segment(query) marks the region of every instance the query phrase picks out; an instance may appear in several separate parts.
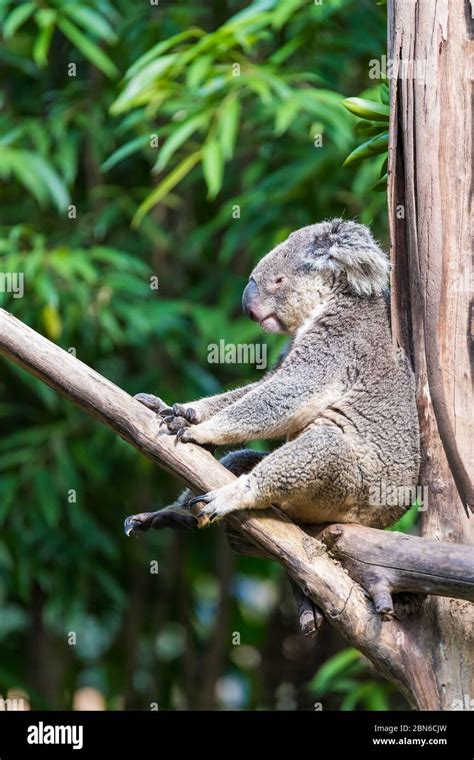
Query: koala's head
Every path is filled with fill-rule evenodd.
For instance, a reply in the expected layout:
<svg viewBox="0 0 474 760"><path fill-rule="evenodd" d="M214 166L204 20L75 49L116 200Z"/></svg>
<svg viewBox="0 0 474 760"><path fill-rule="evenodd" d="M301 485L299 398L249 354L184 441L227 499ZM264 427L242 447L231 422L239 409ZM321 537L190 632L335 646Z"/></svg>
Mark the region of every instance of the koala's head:
<svg viewBox="0 0 474 760"><path fill-rule="evenodd" d="M292 233L287 240L268 253L256 266L243 293L242 303L244 312L268 331L292 334L305 322L337 294L343 294L357 298L381 296L388 285L389 263L385 254L377 244L368 228L352 221L335 219L302 228Z"/></svg>

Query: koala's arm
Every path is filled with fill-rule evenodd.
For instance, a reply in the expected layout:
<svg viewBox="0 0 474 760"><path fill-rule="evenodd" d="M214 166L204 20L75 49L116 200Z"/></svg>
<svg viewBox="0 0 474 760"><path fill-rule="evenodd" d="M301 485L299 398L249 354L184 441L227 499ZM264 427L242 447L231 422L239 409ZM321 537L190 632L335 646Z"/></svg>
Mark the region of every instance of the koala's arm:
<svg viewBox="0 0 474 760"><path fill-rule="evenodd" d="M171 407L158 397L151 394L141 393L134 397L148 408L160 415L165 417L168 423L173 419L173 426L169 425L171 433L177 431L180 422L195 424L201 423L209 419L224 409L238 401L250 392L260 388L270 374L261 380L233 390L194 401L182 403L176 403Z"/></svg>
<svg viewBox="0 0 474 760"><path fill-rule="evenodd" d="M192 410L194 413L193 421L197 423L201 423L215 415L222 410L243 398L250 392L258 388L264 381L264 377L262 380L219 394L194 401L187 402L177 405L177 409L181 416L185 416L182 411Z"/></svg>
<svg viewBox="0 0 474 760"><path fill-rule="evenodd" d="M187 402L176 405L176 410L181 417L186 417L186 412L191 410L191 419L193 423L201 423L209 419L223 410L241 400L248 394L257 390L263 386L275 373L281 365L289 349L285 349L280 356L276 363L265 375L262 379L244 386L219 394L194 401Z"/></svg>
<svg viewBox="0 0 474 760"><path fill-rule="evenodd" d="M278 438L297 432L314 420L318 411L341 396L341 384L337 378L337 373L328 371L318 372L315 368L307 366L307 371L296 372L294 367L278 371L250 391L237 401L219 412L206 421L181 431L179 435L181 440L203 444L212 443L216 445L246 442L250 440Z"/></svg>

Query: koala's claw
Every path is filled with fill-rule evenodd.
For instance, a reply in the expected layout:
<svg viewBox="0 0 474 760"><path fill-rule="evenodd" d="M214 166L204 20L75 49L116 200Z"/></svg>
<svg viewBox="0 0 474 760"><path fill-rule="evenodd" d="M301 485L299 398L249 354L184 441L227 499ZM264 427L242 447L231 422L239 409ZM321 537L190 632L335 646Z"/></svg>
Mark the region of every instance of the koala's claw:
<svg viewBox="0 0 474 760"><path fill-rule="evenodd" d="M207 517L211 524L217 517L221 516L217 507L212 506L213 495L211 491L209 493L200 495L195 497L189 501L189 507L196 503L203 503L211 506L206 506L201 509L198 514L198 518Z"/></svg>
<svg viewBox="0 0 474 760"><path fill-rule="evenodd" d="M176 442L180 441L183 437L185 432L185 429L186 428L182 427L177 431L176 432Z"/></svg>
<svg viewBox="0 0 474 760"><path fill-rule="evenodd" d="M192 498L188 503L189 508L190 507L195 504L201 502L208 503L208 498L210 494L202 494Z"/></svg>
<svg viewBox="0 0 474 760"><path fill-rule="evenodd" d="M168 434L177 434L180 430L184 430L190 425L184 418L180 417L167 416L162 419L159 425L160 430L164 425L165 429L164 432Z"/></svg>
<svg viewBox="0 0 474 760"><path fill-rule="evenodd" d="M169 428L171 432L176 432L176 440L175 438L176 444L179 440L184 443L188 442L192 442L192 435L189 435L188 424L183 425L180 421L180 426L178 430L173 430L173 431Z"/></svg>
<svg viewBox="0 0 474 760"><path fill-rule="evenodd" d="M181 404L175 402L172 407L167 407L163 408L160 412L160 416L166 415L166 419L172 419L177 417L182 418L190 424L197 424L197 415L194 409L190 407L187 408Z"/></svg>
<svg viewBox="0 0 474 760"><path fill-rule="evenodd" d="M180 427L186 426L188 423L181 417L176 417L172 415L168 415L163 417L160 423L160 428L164 425L171 426L176 425L178 422Z"/></svg>
<svg viewBox="0 0 474 760"><path fill-rule="evenodd" d="M153 518L155 513L143 513L139 514L133 515L127 517L124 522L124 530L127 537L135 535L139 532L147 532L152 526Z"/></svg>
<svg viewBox="0 0 474 760"><path fill-rule="evenodd" d="M190 407L186 408L182 404L175 403L172 408L173 410L173 415L176 416L183 417L188 423L193 424L197 424L197 415L194 409Z"/></svg>
<svg viewBox="0 0 474 760"><path fill-rule="evenodd" d="M207 518L210 523L216 522L224 517L228 514L233 510L225 506L220 506L211 502L204 507L199 511L198 517L203 518Z"/></svg>
<svg viewBox="0 0 474 760"><path fill-rule="evenodd" d="M197 516L201 518L206 517L211 523L225 517L232 512L239 508L240 499L235 498L235 484L230 484L229 486L225 486L213 491L199 495L190 500L189 506L202 502L204 505Z"/></svg>

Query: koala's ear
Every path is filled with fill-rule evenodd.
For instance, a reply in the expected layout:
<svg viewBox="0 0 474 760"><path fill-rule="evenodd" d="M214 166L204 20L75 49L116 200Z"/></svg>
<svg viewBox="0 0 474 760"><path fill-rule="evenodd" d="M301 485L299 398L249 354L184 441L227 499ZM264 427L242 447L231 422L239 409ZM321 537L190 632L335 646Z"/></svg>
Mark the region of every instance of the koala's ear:
<svg viewBox="0 0 474 760"><path fill-rule="evenodd" d="M380 295L387 289L390 264L384 252L374 241L361 242L357 245L351 244L347 245L335 243L329 249L324 258L328 269L345 273L349 287L355 294L364 296Z"/></svg>

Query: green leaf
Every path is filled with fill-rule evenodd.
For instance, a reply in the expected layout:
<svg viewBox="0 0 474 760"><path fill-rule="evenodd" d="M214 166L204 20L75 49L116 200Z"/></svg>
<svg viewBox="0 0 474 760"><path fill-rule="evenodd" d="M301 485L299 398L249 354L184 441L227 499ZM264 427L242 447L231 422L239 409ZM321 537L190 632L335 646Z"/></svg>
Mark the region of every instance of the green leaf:
<svg viewBox="0 0 474 760"><path fill-rule="evenodd" d="M28 2L23 4L12 10L3 23L3 34L6 39L11 38L15 33L26 21L30 17L37 7L34 2Z"/></svg>
<svg viewBox="0 0 474 760"><path fill-rule="evenodd" d="M248 76L244 78L249 88L259 96L262 104L270 106L272 103L273 97L271 89L266 81L264 81L261 77L257 76Z"/></svg>
<svg viewBox="0 0 474 760"><path fill-rule="evenodd" d="M287 98L277 109L275 121L275 134L279 136L285 133L297 115L300 110L301 106L298 98Z"/></svg>
<svg viewBox="0 0 474 760"><path fill-rule="evenodd" d="M33 48L33 57L37 65L41 68L47 65L49 51L55 27L54 21L48 25L42 26L35 40Z"/></svg>
<svg viewBox="0 0 474 760"><path fill-rule="evenodd" d="M388 696L391 690L390 684L379 684L375 682L372 682L372 689L367 692L365 701L367 706L367 709L373 711L385 711L390 710L390 704Z"/></svg>
<svg viewBox="0 0 474 760"><path fill-rule="evenodd" d="M229 160L233 155L239 126L239 122L242 108L237 93L230 97L223 104L219 122L219 138L223 156L225 160Z"/></svg>
<svg viewBox="0 0 474 760"><path fill-rule="evenodd" d="M172 156L194 132L209 121L209 112L204 112L197 115L185 121L178 126L167 139L163 147L159 149L159 156L153 171L161 171L168 163Z"/></svg>
<svg viewBox="0 0 474 760"><path fill-rule="evenodd" d="M280 47L270 56L269 61L270 62L278 65L284 62L293 55L294 52L304 44L302 39L296 37L289 41L281 47Z"/></svg>
<svg viewBox="0 0 474 760"><path fill-rule="evenodd" d="M386 83L382 83L380 89L380 98L382 103L388 106L390 105L390 93L389 88Z"/></svg>
<svg viewBox="0 0 474 760"><path fill-rule="evenodd" d="M183 41L192 37L201 37L205 35L204 31L196 27L192 27L169 38L159 43L150 49L133 64L126 72L126 78L130 80L140 71L151 62L155 60L172 47Z"/></svg>
<svg viewBox="0 0 474 760"><path fill-rule="evenodd" d="M386 173L370 188L374 191L378 192L382 192L387 190L387 186L388 174Z"/></svg>
<svg viewBox="0 0 474 760"><path fill-rule="evenodd" d="M192 169L199 161L202 153L200 149L186 158L164 179L152 193L150 193L137 210L132 220L132 227L138 227L148 211L160 202Z"/></svg>
<svg viewBox="0 0 474 760"><path fill-rule="evenodd" d="M90 41L81 31L65 18L58 19L58 25L64 34L84 56L107 76L112 79L118 76L119 72L112 60L95 44Z"/></svg>
<svg viewBox="0 0 474 760"><path fill-rule="evenodd" d="M57 12L50 8L42 8L36 12L35 16L35 20L40 28L48 27L55 23L57 18Z"/></svg>
<svg viewBox="0 0 474 760"><path fill-rule="evenodd" d="M285 0L279 4L272 15L272 26L276 29L280 29L302 5L306 4L307 0Z"/></svg>
<svg viewBox="0 0 474 760"><path fill-rule="evenodd" d="M211 199L215 198L222 186L224 164L221 146L215 138L211 138L204 144L202 159L204 175L208 189L208 197Z"/></svg>
<svg viewBox="0 0 474 760"><path fill-rule="evenodd" d="M201 55L189 66L186 77L186 85L191 89L199 86L206 75L213 60L212 55Z"/></svg>
<svg viewBox="0 0 474 760"><path fill-rule="evenodd" d="M144 147L150 144L150 135L140 135L121 146L108 157L101 167L102 171L106 172L121 161Z"/></svg>
<svg viewBox="0 0 474 760"><path fill-rule="evenodd" d="M60 177L52 167L39 155L28 151L28 158L31 168L35 170L37 174L43 182L47 189L49 194L60 212L65 210L69 204L70 198L68 191Z"/></svg>
<svg viewBox="0 0 474 760"><path fill-rule="evenodd" d="M276 0L257 0L238 12L227 21L222 28L225 29L230 28L232 29L240 25L249 23L249 21L254 22L263 16L266 19L270 17L264 13L271 10L276 6Z"/></svg>
<svg viewBox="0 0 474 760"><path fill-rule="evenodd" d="M380 154L387 150L388 146L388 139L389 137L388 132L384 132L359 146L351 152L342 165L347 166L355 163L365 158Z"/></svg>
<svg viewBox="0 0 474 760"><path fill-rule="evenodd" d="M414 504L410 508L394 525L388 529L392 531L397 531L405 533L409 533L412 532L418 520L420 513L418 505Z"/></svg>
<svg viewBox="0 0 474 760"><path fill-rule="evenodd" d="M367 100L360 98L354 97L343 100L342 103L346 109L360 118L369 120L385 122L388 124L390 113L389 107L383 104Z"/></svg>
<svg viewBox="0 0 474 760"><path fill-rule="evenodd" d="M116 115L135 106L143 94L148 92L150 87L177 59L177 54L170 54L161 57L150 63L136 74L128 83L124 90L115 101L112 105L110 110L113 115Z"/></svg>
<svg viewBox="0 0 474 760"><path fill-rule="evenodd" d="M50 197L59 210L64 210L70 202L69 194L63 182L57 173L43 157L32 151L27 151L9 148L0 148L0 177L8 178L12 173L31 192L39 203L44 204Z"/></svg>
<svg viewBox="0 0 474 760"><path fill-rule="evenodd" d="M347 695L342 702L340 707L341 711L352 711L360 702L364 703L366 699L370 694L371 691L379 685L374 682L367 682L369 683L360 684Z"/></svg>
<svg viewBox="0 0 474 760"><path fill-rule="evenodd" d="M362 120L355 125L355 130L358 135L366 137L374 136L382 132L386 131L387 127L385 123Z"/></svg>
<svg viewBox="0 0 474 760"><path fill-rule="evenodd" d="M363 665L360 654L355 648L347 648L338 653L325 662L319 669L310 684L311 690L318 695L322 695L332 688L331 686L335 679L343 675L352 674L356 668L358 671Z"/></svg>
<svg viewBox="0 0 474 760"><path fill-rule="evenodd" d="M90 31L98 37L109 43L114 43L117 39L115 32L107 20L100 14L96 11L83 5L70 5L66 4L63 9L65 14L69 16L87 31Z"/></svg>

